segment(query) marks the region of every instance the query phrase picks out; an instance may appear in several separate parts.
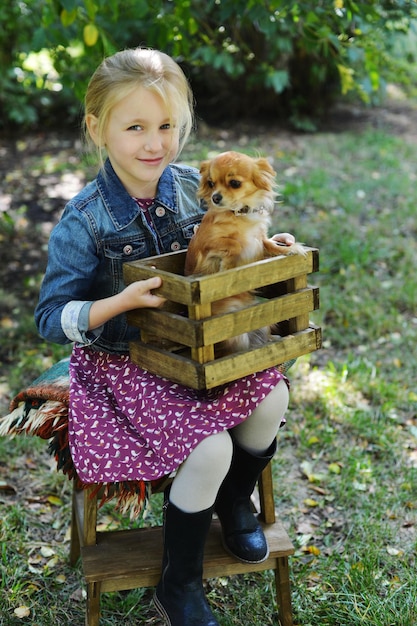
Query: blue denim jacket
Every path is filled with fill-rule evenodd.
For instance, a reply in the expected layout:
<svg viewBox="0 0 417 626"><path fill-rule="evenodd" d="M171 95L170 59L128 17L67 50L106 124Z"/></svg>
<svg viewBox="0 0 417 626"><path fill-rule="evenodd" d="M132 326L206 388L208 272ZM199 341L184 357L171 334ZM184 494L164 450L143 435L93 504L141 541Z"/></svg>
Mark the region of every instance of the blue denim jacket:
<svg viewBox="0 0 417 626"><path fill-rule="evenodd" d="M96 349L116 353L128 352L128 341L138 337L138 329L128 326L124 314L117 316L95 331L88 331L88 312L93 301L113 295L123 290L123 263L159 254L187 248L196 226L201 222L204 211L196 196L199 179L198 169L186 166L173 164L165 169L159 181L155 201L149 210L155 230L147 222L136 202L130 197L112 168L108 160L103 171L66 205L60 221L53 230L50 236L48 266L41 287L39 301L35 311L35 320L40 333L46 339L56 343L66 343L73 341L86 345L93 344Z"/></svg>

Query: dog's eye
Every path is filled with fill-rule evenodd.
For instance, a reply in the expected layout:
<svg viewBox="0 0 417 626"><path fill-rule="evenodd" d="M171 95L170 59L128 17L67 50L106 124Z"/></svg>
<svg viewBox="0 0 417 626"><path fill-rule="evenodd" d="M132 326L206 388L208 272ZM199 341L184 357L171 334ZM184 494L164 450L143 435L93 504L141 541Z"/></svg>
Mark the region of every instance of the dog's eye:
<svg viewBox="0 0 417 626"><path fill-rule="evenodd" d="M240 181L233 179L231 179L229 184L233 189L237 189L237 188L241 187L241 181Z"/></svg>
<svg viewBox="0 0 417 626"><path fill-rule="evenodd" d="M208 180L207 183L208 187L210 188L214 188L215 185L213 181L212 180Z"/></svg>

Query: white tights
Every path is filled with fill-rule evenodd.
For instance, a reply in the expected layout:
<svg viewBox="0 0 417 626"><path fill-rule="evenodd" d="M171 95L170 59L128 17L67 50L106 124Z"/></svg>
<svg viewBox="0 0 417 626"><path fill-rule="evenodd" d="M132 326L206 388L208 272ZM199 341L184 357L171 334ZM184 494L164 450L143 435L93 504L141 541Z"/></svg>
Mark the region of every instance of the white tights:
<svg viewBox="0 0 417 626"><path fill-rule="evenodd" d="M233 449L232 439L228 431L224 431L208 437L195 448L179 469L171 487L170 500L176 506L185 512L191 513L206 509L213 505L220 487L230 467ZM253 454L261 454L266 451L276 436L282 419L288 407L289 395L285 381L281 380L278 384L258 406L247 419L233 429L233 436L241 448Z"/></svg>

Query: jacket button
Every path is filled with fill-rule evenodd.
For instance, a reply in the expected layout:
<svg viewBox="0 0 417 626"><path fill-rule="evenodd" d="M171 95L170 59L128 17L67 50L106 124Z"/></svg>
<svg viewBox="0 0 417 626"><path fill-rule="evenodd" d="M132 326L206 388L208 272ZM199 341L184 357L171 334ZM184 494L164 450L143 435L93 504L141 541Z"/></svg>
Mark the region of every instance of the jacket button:
<svg viewBox="0 0 417 626"><path fill-rule="evenodd" d="M156 216L158 217L162 217L164 216L166 212L164 208L160 206L158 206L155 211Z"/></svg>
<svg viewBox="0 0 417 626"><path fill-rule="evenodd" d="M132 254L133 250L133 249L132 245L128 244L129 245L124 246L123 251L124 255L128 256Z"/></svg>
<svg viewBox="0 0 417 626"><path fill-rule="evenodd" d="M174 241L171 245L171 249L172 251L176 251L181 249L181 246L179 242L178 241Z"/></svg>

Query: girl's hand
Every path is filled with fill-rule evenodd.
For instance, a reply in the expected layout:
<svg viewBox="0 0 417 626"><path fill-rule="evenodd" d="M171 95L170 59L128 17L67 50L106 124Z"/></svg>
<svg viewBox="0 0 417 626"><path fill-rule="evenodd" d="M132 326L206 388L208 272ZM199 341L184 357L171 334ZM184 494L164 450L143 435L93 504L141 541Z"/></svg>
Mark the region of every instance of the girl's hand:
<svg viewBox="0 0 417 626"><path fill-rule="evenodd" d="M149 307L156 308L163 305L166 299L152 293L152 290L161 286L162 282L161 277L154 277L149 279L135 282L130 284L121 292L113 296L99 300L94 301L90 309L89 318L89 329L91 330L99 327L117 315L121 314L133 309Z"/></svg>
<svg viewBox="0 0 417 626"><path fill-rule="evenodd" d="M295 242L295 238L292 234L288 233L278 233L280 234L276 234L270 239L282 245L290 246L294 244Z"/></svg>
<svg viewBox="0 0 417 626"><path fill-rule="evenodd" d="M154 277L149 279L133 282L126 287L122 293L127 307L126 310L129 310L137 308L156 308L161 306L166 302L165 298L156 295L151 292L161 286L162 282L161 277Z"/></svg>

